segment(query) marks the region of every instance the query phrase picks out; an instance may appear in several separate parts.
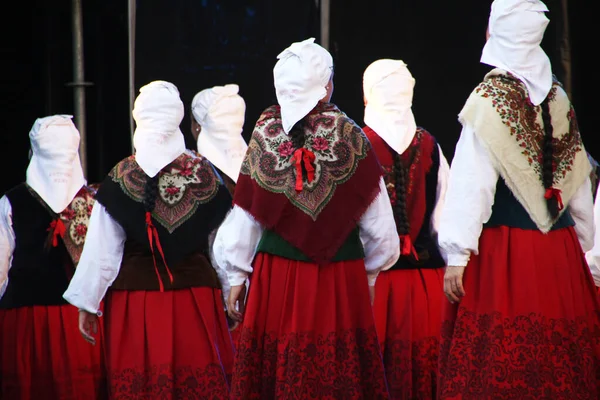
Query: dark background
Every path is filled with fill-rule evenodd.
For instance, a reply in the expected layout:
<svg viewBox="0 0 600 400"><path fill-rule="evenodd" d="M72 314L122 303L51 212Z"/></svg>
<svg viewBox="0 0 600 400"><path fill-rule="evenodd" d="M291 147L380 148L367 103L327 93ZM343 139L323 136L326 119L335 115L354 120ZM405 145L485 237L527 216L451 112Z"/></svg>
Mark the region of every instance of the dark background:
<svg viewBox="0 0 600 400"><path fill-rule="evenodd" d="M332 101L361 125L363 116L362 73L371 62L379 58L399 58L405 61L417 81L413 108L417 122L435 134L450 161L460 132L457 115L470 92L490 68L479 63L491 0L436 1L376 0L332 0L331 13L330 49L335 63L335 90ZM291 43L311 37L320 38L319 10L314 0L139 0L137 6L135 90L154 79L168 80L177 85L186 106L186 115L181 127L190 146L194 146L190 133L189 105L195 93L209 86L237 83L247 104L244 134L247 140L254 124L263 109L275 102L272 74L277 55ZM6 18L15 28L3 35L3 81L1 114L3 130L0 140L1 193L22 181L25 175L29 145L28 133L36 117L60 113L73 114L73 89L65 85L72 80L71 0L35 0L15 3ZM113 165L131 152L128 71L127 2L123 0L83 0L85 79L95 84L86 90L87 111L88 177L89 182L99 182ZM596 139L597 91L600 81L592 63L592 52L600 47L594 14L584 7L584 0L569 0L572 58L573 100L587 149L596 159L600 158L600 148ZM553 62L554 72L563 80L558 50L561 37L562 16L559 0L548 0L550 23L543 45Z"/></svg>

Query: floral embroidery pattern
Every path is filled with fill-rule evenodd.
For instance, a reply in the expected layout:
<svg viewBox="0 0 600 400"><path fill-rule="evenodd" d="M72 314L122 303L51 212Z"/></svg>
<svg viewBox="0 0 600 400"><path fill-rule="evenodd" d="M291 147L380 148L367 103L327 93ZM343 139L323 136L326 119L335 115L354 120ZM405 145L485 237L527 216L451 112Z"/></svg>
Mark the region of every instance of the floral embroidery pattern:
<svg viewBox="0 0 600 400"><path fill-rule="evenodd" d="M158 186L159 195L156 201L153 217L171 233L193 216L198 206L207 203L215 197L220 187L220 181L209 162L197 154L192 152L183 154L166 167L159 173ZM144 187L147 177L135 160L133 155L118 164L109 174L113 181L120 184L123 191L136 202L143 202Z"/></svg>
<svg viewBox="0 0 600 400"><path fill-rule="evenodd" d="M483 98L490 99L493 106L500 116L502 121L510 130L510 134L517 142L522 149L521 152L542 182L543 148L544 131L541 116L541 106L535 106L531 103L524 84L510 75L497 75L484 81L474 91ZM582 150L582 143L574 111L571 106L567 116L570 123L569 132L554 132L553 145L553 159L554 183L556 184L566 176L572 169L576 154ZM556 81L549 94L550 109L555 100L559 86Z"/></svg>
<svg viewBox="0 0 600 400"><path fill-rule="evenodd" d="M598 380L600 376L600 360L597 355L600 344L600 332L590 324L588 318L573 320L547 318L538 314L524 315L512 318L503 317L500 313L478 314L460 310L456 322L445 321L442 327L439 399L548 399L565 400L598 398Z"/></svg>
<svg viewBox="0 0 600 400"><path fill-rule="evenodd" d="M385 369L389 392L392 399L436 399L439 346L439 341L437 336L414 341L386 338L385 349L383 349Z"/></svg>
<svg viewBox="0 0 600 400"><path fill-rule="evenodd" d="M281 126L279 106L274 106L265 111L257 124L249 145L246 157L242 165L240 173L250 176L262 188L271 192L284 194L291 203L315 220L332 197L337 186L347 181L354 173L360 161L366 157L369 148L368 143L361 129L343 114L334 105L321 105L320 113L310 114L306 117L306 125L311 130L307 133L304 147L315 154L315 179L309 183L305 181L302 192L295 191L296 173L292 157L295 149L289 136L285 134Z"/></svg>
<svg viewBox="0 0 600 400"><path fill-rule="evenodd" d="M109 387L111 398L120 399L203 399L229 399L229 392L226 377L221 366L217 364L211 364L204 368L184 367L173 368L172 364L166 364L147 368L143 367L112 372L109 376Z"/></svg>
<svg viewBox="0 0 600 400"><path fill-rule="evenodd" d="M66 234L63 238L63 242L75 265L79 262L86 236L92 209L93 208L95 192L91 189L84 186L74 198L70 204L59 216L66 228Z"/></svg>
<svg viewBox="0 0 600 400"><path fill-rule="evenodd" d="M327 335L320 335L312 332L298 333L289 333L281 335L267 333L259 337L249 329L242 326L237 349L237 357L232 385L232 398L241 399L389 399L384 376L375 329L357 329L333 332Z"/></svg>

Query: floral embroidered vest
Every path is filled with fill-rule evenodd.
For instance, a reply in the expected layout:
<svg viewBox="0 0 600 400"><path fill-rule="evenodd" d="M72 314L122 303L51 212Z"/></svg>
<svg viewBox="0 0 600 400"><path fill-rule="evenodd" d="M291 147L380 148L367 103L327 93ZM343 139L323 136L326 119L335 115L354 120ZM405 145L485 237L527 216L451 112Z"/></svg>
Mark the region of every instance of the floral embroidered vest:
<svg viewBox="0 0 600 400"><path fill-rule="evenodd" d="M379 193L379 181L383 173L368 140L359 126L332 104L319 103L305 118L305 142L302 148L296 150L290 137L283 131L279 106L273 106L264 111L256 124L237 182L234 203L246 211L268 230L279 236L314 263L324 264L331 262L355 229L363 214ZM310 172L304 180L303 169Z"/></svg>
<svg viewBox="0 0 600 400"><path fill-rule="evenodd" d="M459 116L460 123L471 127L482 144L488 151L492 160L505 183L540 231L548 232L560 216L553 220L548 211L545 197L546 191L542 180L543 146L544 132L541 107L532 105L525 85L515 77L501 69L493 69L471 94ZM548 101L553 130L553 155L554 179L552 187L560 194L564 207L561 212L565 211L573 195L590 175L592 169L580 135L574 110L566 94L559 83L555 81L548 96Z"/></svg>
<svg viewBox="0 0 600 400"><path fill-rule="evenodd" d="M9 191L6 195L12 206L12 225L16 239L12 262L8 277L9 281L6 291L0 302L1 309L38 305L61 305L67 303L61 296L66 290L82 252L94 198L94 191L84 185L65 210L57 215L45 203L29 186L23 183Z"/></svg>
<svg viewBox="0 0 600 400"><path fill-rule="evenodd" d="M151 214L151 221L147 221L143 204L145 184L149 178L138 165L133 155L117 163L99 188L96 198L124 229L127 237L123 259L119 274L111 289L126 290L158 290L163 288L169 290L199 286L220 287L216 273L209 261L208 237L221 223L231 206L232 200L219 175L208 160L191 151L187 151L158 173L158 190L154 209ZM158 237L149 238L148 222L152 223Z"/></svg>
<svg viewBox="0 0 600 400"><path fill-rule="evenodd" d="M405 189L407 213L410 224L410 235L418 257L418 261L410 255L402 255L397 262L391 269L431 269L444 267L445 263L437 246L437 242L430 232L431 219L436 203L439 163L440 163L439 152L435 138L423 128L418 127L412 142L400 157L407 172ZM369 127L365 127L364 130L372 145L384 170L384 178L392 206L396 205L397 198L396 187L396 173L394 167L394 157L395 153L377 133Z"/></svg>

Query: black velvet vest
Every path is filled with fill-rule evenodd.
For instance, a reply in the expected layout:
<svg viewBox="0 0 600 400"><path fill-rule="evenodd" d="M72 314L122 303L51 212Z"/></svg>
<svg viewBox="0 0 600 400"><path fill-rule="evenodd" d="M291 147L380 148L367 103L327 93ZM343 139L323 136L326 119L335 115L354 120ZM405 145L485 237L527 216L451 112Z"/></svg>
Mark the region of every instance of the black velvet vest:
<svg viewBox="0 0 600 400"><path fill-rule="evenodd" d="M420 259L416 260L411 256L401 256L397 262L390 270L401 269L435 269L445 267L445 262L438 248L436 240L430 234L431 218L436 204L439 164L440 164L439 151L436 143L431 154L432 162L430 169L427 173L426 178L426 208L425 217L420 231L413 245Z"/></svg>
<svg viewBox="0 0 600 400"><path fill-rule="evenodd" d="M484 223L484 227L490 227L505 226L527 230L539 230L525 209L514 196L501 177L497 183L494 203L492 209L492 214L488 222ZM550 230L554 230L576 225L568 209L559 217Z"/></svg>
<svg viewBox="0 0 600 400"><path fill-rule="evenodd" d="M74 265L62 241L58 240L58 247L53 247L46 244L49 234L48 229L53 219L50 209L45 207L38 198L33 195L27 185L23 183L10 190L6 195L12 206L12 224L16 239L16 245L13 255L12 265L8 275L9 281L5 294L0 300L0 309L8 309L26 306L43 305L63 305L67 302L61 297L66 290L70 279L74 271Z"/></svg>

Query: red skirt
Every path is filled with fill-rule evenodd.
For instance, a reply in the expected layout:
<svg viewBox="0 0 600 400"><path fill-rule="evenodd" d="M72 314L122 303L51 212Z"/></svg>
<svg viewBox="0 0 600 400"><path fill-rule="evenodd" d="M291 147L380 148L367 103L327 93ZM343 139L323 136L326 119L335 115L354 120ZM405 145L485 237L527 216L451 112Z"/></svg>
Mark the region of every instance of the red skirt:
<svg viewBox="0 0 600 400"><path fill-rule="evenodd" d="M380 345L382 350L385 370L389 391L392 399L435 399L436 393L439 347L439 339L441 327L441 311L444 298L443 289L444 269L414 269L386 271L379 274L375 288L374 314Z"/></svg>
<svg viewBox="0 0 600 400"><path fill-rule="evenodd" d="M546 234L536 231L504 227L484 228L479 242L480 254L471 256L463 280L466 295L457 306L445 301L441 342L439 392L439 399L600 399L600 306L593 281L576 235L573 228L559 229Z"/></svg>
<svg viewBox="0 0 600 400"><path fill-rule="evenodd" d="M388 399L388 395L370 302L365 266L362 260L333 263L324 267L313 264L290 260L269 254L259 253L256 258L243 322L240 333L232 384L232 399Z"/></svg>
<svg viewBox="0 0 600 400"><path fill-rule="evenodd" d="M105 316L108 379L111 398L135 400L168 399L198 399L203 398L224 399L229 397L227 377L231 372L233 364L233 352L224 311L220 290L204 287L163 292L153 291L110 291L107 296Z"/></svg>
<svg viewBox="0 0 600 400"><path fill-rule="evenodd" d="M19 307L14 309L0 310L0 399L5 400L80 400L104 399L106 395L102 354L102 328L97 336L97 342L95 346L85 342L78 329L78 311L76 307L69 305Z"/></svg>

